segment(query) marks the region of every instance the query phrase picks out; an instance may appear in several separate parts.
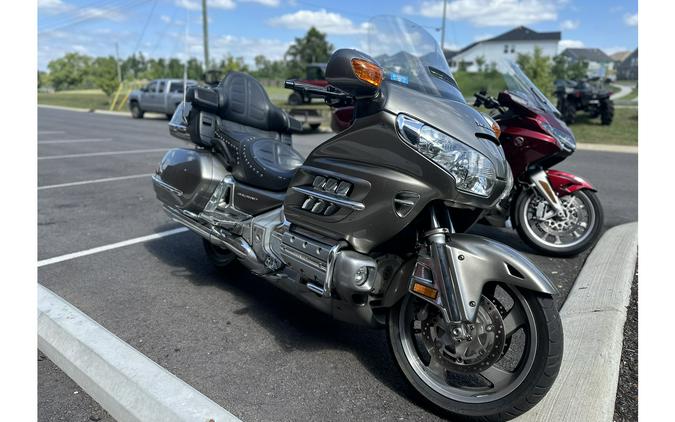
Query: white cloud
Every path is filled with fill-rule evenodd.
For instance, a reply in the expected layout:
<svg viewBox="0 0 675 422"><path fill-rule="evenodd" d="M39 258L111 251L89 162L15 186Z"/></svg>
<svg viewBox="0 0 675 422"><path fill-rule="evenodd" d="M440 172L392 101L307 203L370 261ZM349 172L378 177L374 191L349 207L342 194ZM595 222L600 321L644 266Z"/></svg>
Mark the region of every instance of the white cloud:
<svg viewBox="0 0 675 422"><path fill-rule="evenodd" d="M208 0L207 6L212 8L230 10L236 8L236 3L232 0ZM179 7L193 11L201 11L201 0L175 0L175 5Z"/></svg>
<svg viewBox="0 0 675 422"><path fill-rule="evenodd" d="M634 14L628 14L624 15L624 23L629 26L637 26L638 24L638 14L636 13Z"/></svg>
<svg viewBox="0 0 675 422"><path fill-rule="evenodd" d="M546 21L553 21L557 19L557 10L567 1L563 0L450 0L447 5L446 17L450 20L466 20L477 26L504 26L523 25ZM441 18L443 14L443 1L435 0L424 0L420 4L403 6L403 12L410 15L418 15L426 17Z"/></svg>
<svg viewBox="0 0 675 422"><path fill-rule="evenodd" d="M71 6L65 3L61 0L38 0L38 8L41 9L48 10L56 12L67 10L71 8Z"/></svg>
<svg viewBox="0 0 675 422"><path fill-rule="evenodd" d="M92 7L91 7L81 9L77 14L77 17L83 19L95 19L93 18L105 19L115 21L121 21L125 19L125 15L118 11L114 10Z"/></svg>
<svg viewBox="0 0 675 422"><path fill-rule="evenodd" d="M481 34L474 37L473 40L477 42L480 41L481 41L494 37L494 35L492 34L487 33L485 34Z"/></svg>
<svg viewBox="0 0 675 422"><path fill-rule="evenodd" d="M583 42L579 40L574 40L564 39L559 42L559 50L561 51L567 48L581 48L585 47Z"/></svg>
<svg viewBox="0 0 675 422"><path fill-rule="evenodd" d="M262 54L271 60L281 60L290 45L290 42L285 42L277 39L255 38L251 38L229 35L224 35L215 40L211 48L213 52L212 56L216 59L225 56L229 54L236 57L243 57L246 63L253 64L255 56Z"/></svg>
<svg viewBox="0 0 675 422"><path fill-rule="evenodd" d="M562 20L560 27L564 30L573 30L577 29L580 25L580 21L578 20L564 20L563 22Z"/></svg>
<svg viewBox="0 0 675 422"><path fill-rule="evenodd" d="M257 3L264 6L271 7L278 7L280 4L280 0L241 0L239 1L253 3Z"/></svg>
<svg viewBox="0 0 675 422"><path fill-rule="evenodd" d="M160 18L161 21L168 24L171 23L172 20L171 17L170 17L166 15L162 15Z"/></svg>
<svg viewBox="0 0 675 422"><path fill-rule="evenodd" d="M337 13L329 12L324 9L317 10L319 11L301 10L296 12L283 15L271 19L267 22L272 26L281 27L291 29L300 29L304 30L308 29L312 26L323 32L330 34L343 35L365 33L367 29L367 22L356 25L349 19Z"/></svg>

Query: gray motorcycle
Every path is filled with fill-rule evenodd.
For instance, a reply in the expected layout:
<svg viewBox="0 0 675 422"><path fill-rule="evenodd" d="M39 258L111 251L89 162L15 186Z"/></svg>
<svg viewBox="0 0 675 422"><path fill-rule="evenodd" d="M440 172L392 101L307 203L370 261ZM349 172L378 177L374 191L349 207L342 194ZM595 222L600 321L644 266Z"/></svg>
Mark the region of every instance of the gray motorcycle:
<svg viewBox="0 0 675 422"><path fill-rule="evenodd" d="M327 64L326 77L330 85L324 88L287 81L285 86L312 96L321 96L333 107L355 106L353 124L315 148L305 160L291 146L292 133L301 130L300 124L270 102L262 86L251 76L231 71L216 88L194 87L169 123L172 135L194 142L194 148L175 148L166 153L153 177L155 191L169 217L203 237L206 252L216 266L228 266L238 261L257 275L337 319L348 322L386 328L391 350L403 375L419 395L448 415L495 420L507 420L527 411L545 395L557 376L563 351L562 326L552 298L556 287L527 259L509 247L489 239L464 232L510 192L513 178L490 120L465 103L436 40L420 26L398 17L373 18L368 27L368 55L353 49L336 50Z"/></svg>

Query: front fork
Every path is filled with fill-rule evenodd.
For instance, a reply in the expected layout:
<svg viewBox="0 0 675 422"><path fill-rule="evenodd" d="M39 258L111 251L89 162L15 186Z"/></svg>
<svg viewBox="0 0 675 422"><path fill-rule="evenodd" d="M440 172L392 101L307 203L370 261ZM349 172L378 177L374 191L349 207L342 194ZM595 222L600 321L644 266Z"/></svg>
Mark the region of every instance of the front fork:
<svg viewBox="0 0 675 422"><path fill-rule="evenodd" d="M535 190L539 193L541 197L545 198L548 204L558 217L564 217L564 210L561 202L551 186L546 173L542 168L534 173L530 173L530 178Z"/></svg>
<svg viewBox="0 0 675 422"><path fill-rule="evenodd" d="M471 300L468 305L471 309L467 309L466 293L462 288L457 270L457 260L464 260L464 256L460 254L455 254L448 244L448 239L454 231L447 209L431 206L430 212L431 229L424 234L429 253L429 257L419 260L414 271L410 286L411 292L431 302L439 308L446 323L451 326L455 327L456 335L464 332L464 324L475 321L477 303ZM445 216L445 222L441 217ZM431 287L430 290L423 287Z"/></svg>

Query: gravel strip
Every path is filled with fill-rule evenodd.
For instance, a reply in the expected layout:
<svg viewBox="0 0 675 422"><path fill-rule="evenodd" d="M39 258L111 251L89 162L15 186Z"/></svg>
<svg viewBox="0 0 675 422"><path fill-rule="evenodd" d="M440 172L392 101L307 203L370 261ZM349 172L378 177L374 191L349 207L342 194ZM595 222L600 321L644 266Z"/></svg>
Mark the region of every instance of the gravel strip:
<svg viewBox="0 0 675 422"><path fill-rule="evenodd" d="M631 290L631 297L627 312L627 317L624 329L624 335L619 378L615 408L613 421L617 422L630 421L638 421L638 269L636 269Z"/></svg>

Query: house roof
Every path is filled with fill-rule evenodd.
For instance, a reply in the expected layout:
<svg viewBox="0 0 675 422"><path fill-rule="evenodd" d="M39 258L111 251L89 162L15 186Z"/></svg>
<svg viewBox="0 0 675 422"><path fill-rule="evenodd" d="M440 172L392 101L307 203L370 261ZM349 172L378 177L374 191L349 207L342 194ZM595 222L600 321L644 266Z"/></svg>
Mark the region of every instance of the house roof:
<svg viewBox="0 0 675 422"><path fill-rule="evenodd" d="M449 60L456 55L464 52L479 44L491 42L527 41L560 41L561 37L561 32L537 32L524 26L520 26L494 37L474 42L461 49L456 51L448 50L444 50L444 54L447 60Z"/></svg>
<svg viewBox="0 0 675 422"><path fill-rule="evenodd" d="M614 61L601 50L596 48L566 48L561 54L576 60L583 60L591 62L604 63Z"/></svg>
<svg viewBox="0 0 675 422"><path fill-rule="evenodd" d="M630 51L621 51L610 55L608 56L614 61L620 62L627 58L631 53Z"/></svg>

